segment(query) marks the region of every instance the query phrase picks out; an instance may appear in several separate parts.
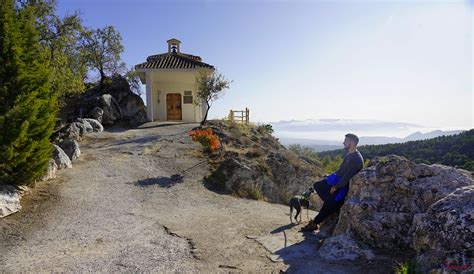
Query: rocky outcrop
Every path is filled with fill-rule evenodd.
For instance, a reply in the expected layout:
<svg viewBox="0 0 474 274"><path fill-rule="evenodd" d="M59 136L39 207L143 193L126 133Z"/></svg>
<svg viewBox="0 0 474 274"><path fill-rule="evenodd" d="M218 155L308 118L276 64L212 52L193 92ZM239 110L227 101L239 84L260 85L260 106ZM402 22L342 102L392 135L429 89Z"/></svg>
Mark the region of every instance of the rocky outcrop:
<svg viewBox="0 0 474 274"><path fill-rule="evenodd" d="M109 94L105 94L99 97L98 98L98 103L100 107L103 111L102 122L103 125L112 125L118 120L122 117L122 115L120 107L115 99Z"/></svg>
<svg viewBox="0 0 474 274"><path fill-rule="evenodd" d="M53 158L58 168L59 169L68 168L72 168L72 164L70 159L64 151L58 146L53 144L54 149L53 150Z"/></svg>
<svg viewBox="0 0 474 274"><path fill-rule="evenodd" d="M74 140L65 140L61 142L58 145L64 152L69 158L71 161L74 160L78 159L81 153L78 142Z"/></svg>
<svg viewBox="0 0 474 274"><path fill-rule="evenodd" d="M274 202L287 203L293 195L301 193L320 177L322 173L320 169L300 159L296 154L280 145L278 141L269 133L250 126L246 129L236 128L217 121L208 122L214 133L218 135L224 148L219 155L213 158L213 164L217 167L211 175L206 178L207 187L227 193L232 193L242 197L265 200ZM321 203L316 199L317 208Z"/></svg>
<svg viewBox="0 0 474 274"><path fill-rule="evenodd" d="M0 218L2 218L18 211L21 209L20 201L20 197L21 197L19 192L15 187L8 185L0 185Z"/></svg>
<svg viewBox="0 0 474 274"><path fill-rule="evenodd" d="M471 235L474 229L473 218L472 187L474 183L470 172L440 165L416 164L401 156L391 155L373 159L368 167L364 169L351 180L351 186L348 198L341 209L337 225L331 237L325 240L322 247L328 258L337 260L338 256L332 254L340 254L347 243L356 243L361 250L368 248L372 250L385 252L405 250L409 252L416 252L420 268L427 269L437 267L439 263L446 259L447 252L453 250L465 250L473 247L473 238L468 239L466 235ZM353 258L360 260L370 261L371 257L365 251L354 257L346 256L348 259ZM354 241L347 241L348 237ZM460 235L447 235L451 233Z"/></svg>
<svg viewBox="0 0 474 274"><path fill-rule="evenodd" d="M133 127L137 126L143 123L147 122L146 112L146 108L143 101L139 95L133 93L126 79L120 75L117 74L107 81L102 90L95 88L87 91L84 95L83 102L80 107L81 111L79 112L87 113L86 117L96 119L102 124L108 126L121 122L125 123Z"/></svg>

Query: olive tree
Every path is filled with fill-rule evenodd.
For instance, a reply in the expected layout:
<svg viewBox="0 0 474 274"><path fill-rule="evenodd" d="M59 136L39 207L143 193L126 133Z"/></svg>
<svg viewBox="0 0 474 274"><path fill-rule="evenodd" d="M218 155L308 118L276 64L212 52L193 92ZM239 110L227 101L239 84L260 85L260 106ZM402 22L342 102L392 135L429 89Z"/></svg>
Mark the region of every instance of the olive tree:
<svg viewBox="0 0 474 274"><path fill-rule="evenodd" d="M213 102L223 95L224 91L229 88L231 81L226 80L224 76L215 70L201 70L196 78L197 88L197 98L201 99L205 102L207 107L205 115L202 121L201 120L201 125L204 125L207 120L209 110Z"/></svg>

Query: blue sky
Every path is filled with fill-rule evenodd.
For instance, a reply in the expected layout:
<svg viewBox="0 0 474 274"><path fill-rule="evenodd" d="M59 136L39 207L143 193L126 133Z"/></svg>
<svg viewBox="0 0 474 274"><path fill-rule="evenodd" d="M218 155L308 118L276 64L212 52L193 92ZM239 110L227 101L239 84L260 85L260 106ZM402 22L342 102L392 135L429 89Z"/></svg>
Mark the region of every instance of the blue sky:
<svg viewBox="0 0 474 274"><path fill-rule="evenodd" d="M112 24L122 34L124 48L123 59L130 66L143 62L150 55L167 51L166 39L176 38L182 41L181 51L201 56L205 62L215 65L228 79L233 80L231 88L211 107L210 118L222 118L232 109L250 108L252 120L264 122L297 119L362 119L414 123L433 128L450 129L473 129L473 30L473 2L465 1L216 1L86 0L59 0L58 13L63 14L81 11L85 26L96 28Z"/></svg>

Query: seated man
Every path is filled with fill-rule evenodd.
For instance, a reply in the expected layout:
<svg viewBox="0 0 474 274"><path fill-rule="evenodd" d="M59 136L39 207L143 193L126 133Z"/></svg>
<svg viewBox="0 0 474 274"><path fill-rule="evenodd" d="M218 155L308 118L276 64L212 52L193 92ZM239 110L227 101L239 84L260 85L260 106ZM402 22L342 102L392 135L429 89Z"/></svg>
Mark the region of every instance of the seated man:
<svg viewBox="0 0 474 274"><path fill-rule="evenodd" d="M350 133L345 135L344 148L347 152L342 163L339 168L335 173L331 174L324 179L313 184L313 187L306 191L311 192L315 192L320 196L324 203L318 214L313 221L310 221L306 226L301 229L301 231L311 231L319 229L319 224L330 215L338 211L342 206L344 202L344 199L348 192L350 179L363 168L363 157L357 149L357 145L359 141L358 137L355 135Z"/></svg>

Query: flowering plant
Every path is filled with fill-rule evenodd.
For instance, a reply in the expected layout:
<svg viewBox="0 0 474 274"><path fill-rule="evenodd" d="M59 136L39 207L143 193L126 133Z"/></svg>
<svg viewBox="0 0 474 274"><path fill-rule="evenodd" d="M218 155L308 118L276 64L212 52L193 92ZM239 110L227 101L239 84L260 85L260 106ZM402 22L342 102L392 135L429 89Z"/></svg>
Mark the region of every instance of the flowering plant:
<svg viewBox="0 0 474 274"><path fill-rule="evenodd" d="M220 144L219 139L217 135L213 134L212 129L208 128L209 129L203 130L197 129L193 131L190 131L189 134L191 137L193 141L197 141L201 143L204 147L205 149L211 151L209 152L213 152L215 151L219 148Z"/></svg>

